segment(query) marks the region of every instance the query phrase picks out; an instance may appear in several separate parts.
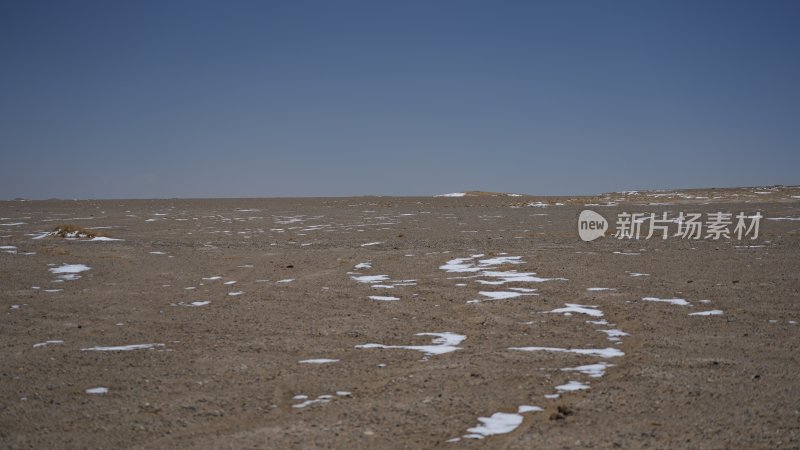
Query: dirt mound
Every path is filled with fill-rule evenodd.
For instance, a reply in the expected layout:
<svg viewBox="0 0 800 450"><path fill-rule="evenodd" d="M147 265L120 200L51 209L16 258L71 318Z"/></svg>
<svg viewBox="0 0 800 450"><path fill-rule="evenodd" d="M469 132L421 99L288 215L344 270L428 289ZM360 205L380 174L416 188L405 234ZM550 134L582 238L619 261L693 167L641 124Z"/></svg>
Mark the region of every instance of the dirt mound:
<svg viewBox="0 0 800 450"><path fill-rule="evenodd" d="M107 237L109 236L104 233L91 230L72 224L61 224L56 226L54 230L50 234L51 236L55 236L63 238L84 238Z"/></svg>

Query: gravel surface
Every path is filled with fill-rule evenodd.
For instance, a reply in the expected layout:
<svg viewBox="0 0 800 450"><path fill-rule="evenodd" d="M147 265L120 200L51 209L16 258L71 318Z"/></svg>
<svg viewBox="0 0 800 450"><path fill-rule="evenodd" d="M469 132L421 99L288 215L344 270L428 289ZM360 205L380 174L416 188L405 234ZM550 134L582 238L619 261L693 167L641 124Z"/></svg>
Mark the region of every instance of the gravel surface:
<svg viewBox="0 0 800 450"><path fill-rule="evenodd" d="M4 448L552 448L800 448L800 221L800 189L745 189L622 194L587 198L514 197L480 194L440 198L389 198L47 201L0 202L0 330L0 445ZM577 216L588 207L614 222L619 212L761 212L765 217L756 240L617 239L609 236L587 243L577 237ZM103 232L104 240L73 239L44 235L63 222Z"/></svg>

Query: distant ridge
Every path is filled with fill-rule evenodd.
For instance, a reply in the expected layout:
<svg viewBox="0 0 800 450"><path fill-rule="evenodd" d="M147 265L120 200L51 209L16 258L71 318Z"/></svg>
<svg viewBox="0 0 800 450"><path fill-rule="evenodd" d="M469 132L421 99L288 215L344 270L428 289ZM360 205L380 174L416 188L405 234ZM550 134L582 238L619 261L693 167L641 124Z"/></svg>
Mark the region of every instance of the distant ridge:
<svg viewBox="0 0 800 450"><path fill-rule="evenodd" d="M466 191L462 192L457 192L446 194L435 195L435 197L496 197L501 196L516 197L520 197L524 195L524 194L482 191Z"/></svg>

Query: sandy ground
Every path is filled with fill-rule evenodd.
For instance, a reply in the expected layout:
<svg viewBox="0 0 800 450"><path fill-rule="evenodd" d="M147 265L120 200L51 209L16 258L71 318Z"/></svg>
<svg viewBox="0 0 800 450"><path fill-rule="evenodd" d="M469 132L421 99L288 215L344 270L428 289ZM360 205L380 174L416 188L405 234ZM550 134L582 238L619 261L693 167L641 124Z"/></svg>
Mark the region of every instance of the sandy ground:
<svg viewBox="0 0 800 450"><path fill-rule="evenodd" d="M0 301L2 340L0 351L0 441L2 448L614 448L800 448L800 220L762 220L758 240L621 240L607 237L587 244L577 237L577 216L587 203L613 223L618 212L762 212L767 219L800 217L800 189L754 189L616 194L597 198L537 198L479 195L456 198L406 198L59 201L0 202ZM120 241L90 241L41 236L60 222L95 228ZM590 354L514 350L514 346L604 350ZM156 344L150 349L93 351L93 347ZM604 375L561 370L599 363ZM90 267L75 274L52 272L66 264ZM566 303L584 305L581 312L559 313ZM648 301L644 298L684 299L688 305ZM492 292L524 294L513 298L491 299ZM364 348L365 343L420 348ZM603 329L627 333L614 342ZM322 364L300 363L316 359L338 360ZM719 309L722 315L689 315ZM565 385L587 389L558 392ZM106 393L86 393L92 388L108 388ZM521 405L537 407L517 415Z"/></svg>

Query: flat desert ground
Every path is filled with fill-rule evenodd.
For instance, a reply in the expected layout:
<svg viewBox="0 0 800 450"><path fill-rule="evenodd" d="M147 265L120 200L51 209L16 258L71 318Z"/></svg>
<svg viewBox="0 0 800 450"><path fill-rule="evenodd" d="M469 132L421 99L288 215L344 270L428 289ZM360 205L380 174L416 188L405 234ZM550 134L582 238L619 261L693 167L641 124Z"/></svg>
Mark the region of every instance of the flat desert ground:
<svg viewBox="0 0 800 450"><path fill-rule="evenodd" d="M588 198L545 198L492 195L405 198L385 197L274 199L0 201L0 443L3 448L543 448L711 448L776 449L800 446L800 188L774 188L624 193ZM619 239L609 236L587 243L578 238L577 219L582 209L593 209L614 224L620 212L763 214L758 239ZM58 224L72 224L106 234L106 241L46 236Z"/></svg>

